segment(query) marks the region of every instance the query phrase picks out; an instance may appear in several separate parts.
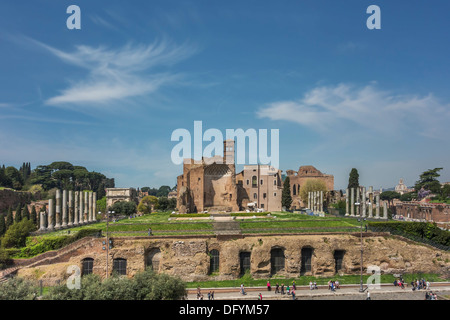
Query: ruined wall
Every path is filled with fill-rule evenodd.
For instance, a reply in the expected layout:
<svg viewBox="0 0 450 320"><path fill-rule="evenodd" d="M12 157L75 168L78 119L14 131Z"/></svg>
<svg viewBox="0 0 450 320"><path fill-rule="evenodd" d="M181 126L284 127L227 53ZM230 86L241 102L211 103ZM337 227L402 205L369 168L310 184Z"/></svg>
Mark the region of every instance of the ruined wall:
<svg viewBox="0 0 450 320"><path fill-rule="evenodd" d="M9 189L3 189L5 190L0 190L0 213L6 212L10 206L11 206L14 211L19 203L23 205L26 204L30 203L32 199L32 194L29 192L25 192L17 191Z"/></svg>
<svg viewBox="0 0 450 320"><path fill-rule="evenodd" d="M311 271L303 275L324 276L335 276L335 265L334 254L336 250L344 251L341 274L358 274L360 269L360 237L351 235L320 234L322 235L281 235L277 236L257 235L234 240L220 241L213 236L160 238L140 237L114 238L108 264L111 273L114 258L122 258L127 260L127 276L132 276L145 268L149 253L157 249L159 262L157 271L178 276L187 281L238 279L240 272L239 252L250 252L251 275L256 278L268 278L271 274L271 249L280 248L285 254L284 268L276 274L288 277L300 277L301 256L302 248L312 248ZM405 241L401 238L380 234L374 234L363 237L364 255L363 268L372 265L379 266L384 273L441 273L450 271L450 253ZM35 268L24 268L19 271L19 276L45 279L50 282L62 277L68 265L75 264L81 267L83 258L94 258L94 272L104 277L106 269L106 253L102 248L102 239L94 239L91 244L80 247L75 253L68 253L52 260L52 265L42 265ZM214 249L218 250L220 263L219 272L213 276L209 275L210 261L209 252Z"/></svg>

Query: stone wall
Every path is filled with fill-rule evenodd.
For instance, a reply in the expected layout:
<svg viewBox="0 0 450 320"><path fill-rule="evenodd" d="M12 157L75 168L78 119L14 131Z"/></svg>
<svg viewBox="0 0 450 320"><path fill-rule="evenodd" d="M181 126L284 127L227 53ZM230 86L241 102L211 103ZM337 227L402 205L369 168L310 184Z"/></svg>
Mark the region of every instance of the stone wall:
<svg viewBox="0 0 450 320"><path fill-rule="evenodd" d="M240 275L240 252L250 252L250 273L255 278L267 278L271 276L271 253L274 248L281 249L284 254L284 267L276 274L287 277L298 277L302 275L323 276L332 276L336 274L334 253L338 250L344 253L340 274L360 274L360 235L318 234L310 235L257 235L226 241L217 240L214 236L182 237L133 237L113 238L108 263L108 269L111 273L114 258L127 259L127 276L132 276L146 267L151 252L158 251L157 271L179 276L186 281L237 279ZM383 273L444 273L450 270L450 253L385 234L370 234L364 234L363 242L364 248L363 268L373 265L379 266ZM94 239L91 243L78 247L76 251L66 253L52 259L52 264L18 270L20 276L45 279L50 282L65 276L62 267L75 264L82 268L82 261L85 257L94 259L93 273L105 276L106 266L106 252L102 243L105 239ZM302 248L312 249L311 264L311 271L301 274ZM214 249L219 251L219 273L209 276L210 260L209 252Z"/></svg>
<svg viewBox="0 0 450 320"><path fill-rule="evenodd" d="M32 199L32 194L29 192L25 192L17 191L9 189L3 189L5 190L0 190L0 213L6 212L10 206L11 206L14 211L19 203L23 205L26 204L30 203Z"/></svg>
<svg viewBox="0 0 450 320"><path fill-rule="evenodd" d="M413 202L402 202L397 204L395 208L397 216L403 216L404 218L408 218L412 220L417 220L434 222L449 223L450 221L450 205L446 204L431 203Z"/></svg>

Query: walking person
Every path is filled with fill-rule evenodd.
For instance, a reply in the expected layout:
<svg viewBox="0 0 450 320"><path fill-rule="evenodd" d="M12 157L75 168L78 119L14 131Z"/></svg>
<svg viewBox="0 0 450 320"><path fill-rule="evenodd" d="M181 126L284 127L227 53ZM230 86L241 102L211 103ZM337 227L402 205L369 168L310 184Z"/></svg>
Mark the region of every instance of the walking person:
<svg viewBox="0 0 450 320"><path fill-rule="evenodd" d="M240 287L241 289L241 293L242 295L246 295L245 290L245 288L243 284L242 283Z"/></svg>
<svg viewBox="0 0 450 320"><path fill-rule="evenodd" d="M271 291L271 285L269 280L267 283L267 290L270 291Z"/></svg>
<svg viewBox="0 0 450 320"><path fill-rule="evenodd" d="M292 295L292 299L295 300L296 298L295 289L293 289L291 295Z"/></svg>

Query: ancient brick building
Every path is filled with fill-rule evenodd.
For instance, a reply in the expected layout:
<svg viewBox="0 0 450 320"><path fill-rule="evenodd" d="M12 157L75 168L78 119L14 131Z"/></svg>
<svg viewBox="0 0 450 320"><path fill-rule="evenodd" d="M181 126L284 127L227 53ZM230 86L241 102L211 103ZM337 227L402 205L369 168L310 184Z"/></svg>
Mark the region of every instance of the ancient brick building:
<svg viewBox="0 0 450 320"><path fill-rule="evenodd" d="M396 216L403 216L403 218L409 220L424 221L450 224L450 205L446 204L432 203L428 203L413 201L409 202L403 202L397 203L395 208Z"/></svg>
<svg viewBox="0 0 450 320"><path fill-rule="evenodd" d="M292 208L297 209L301 207L306 207L307 205L301 200L300 196L300 192L302 185L304 185L307 180L311 179L315 179L320 180L324 182L326 186L328 191L334 190L334 176L329 174L325 174L320 171L313 166L301 166L297 173L293 170L286 170L287 175L290 179L291 194L293 202L292 203Z"/></svg>

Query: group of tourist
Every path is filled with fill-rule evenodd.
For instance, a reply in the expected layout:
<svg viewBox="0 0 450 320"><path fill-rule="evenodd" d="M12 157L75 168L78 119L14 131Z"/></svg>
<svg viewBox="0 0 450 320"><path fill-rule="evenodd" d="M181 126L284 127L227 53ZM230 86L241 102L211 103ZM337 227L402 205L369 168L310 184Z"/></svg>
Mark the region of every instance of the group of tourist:
<svg viewBox="0 0 450 320"><path fill-rule="evenodd" d="M310 290L318 289L316 281L312 282L311 280L309 284Z"/></svg>
<svg viewBox="0 0 450 320"><path fill-rule="evenodd" d="M204 298L203 294L202 294L199 286L197 289L197 300L203 300ZM210 300L214 300L214 291L209 291L207 295L209 301Z"/></svg>
<svg viewBox="0 0 450 320"><path fill-rule="evenodd" d="M429 290L430 284L430 282L423 279L420 280L416 279L416 280L411 282L410 284L411 284L412 291L424 289ZM402 288L403 290L406 286L406 285L402 277L399 278L394 281L394 286L398 286Z"/></svg>
<svg viewBox="0 0 450 320"><path fill-rule="evenodd" d="M340 289L340 284L338 280L335 281L331 280L329 281L328 282L328 290L331 290L333 293L336 289Z"/></svg>
<svg viewBox="0 0 450 320"><path fill-rule="evenodd" d="M425 295L425 300L438 300L437 297L437 295L431 291L428 292L428 290Z"/></svg>

